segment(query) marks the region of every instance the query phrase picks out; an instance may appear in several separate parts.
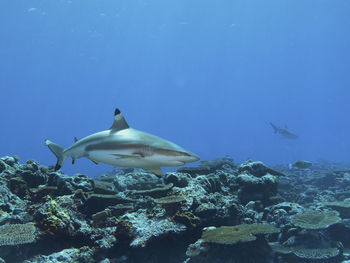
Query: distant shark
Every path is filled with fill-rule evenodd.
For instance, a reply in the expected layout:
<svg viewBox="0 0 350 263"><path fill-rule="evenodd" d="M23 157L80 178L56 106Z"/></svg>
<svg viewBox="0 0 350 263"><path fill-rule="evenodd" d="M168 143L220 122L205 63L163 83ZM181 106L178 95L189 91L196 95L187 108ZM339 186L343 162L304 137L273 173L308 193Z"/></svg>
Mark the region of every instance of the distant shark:
<svg viewBox="0 0 350 263"><path fill-rule="evenodd" d="M80 140L75 139L75 143L67 149L46 139L45 143L58 159L54 170L60 169L67 157L71 157L73 165L77 158L85 157L97 164L100 162L119 166L139 168L144 168L150 171L158 177L162 176L161 166L180 166L190 162L198 161L200 158L196 155L169 141L145 132L130 128L119 109L115 109L114 121L110 129L90 135Z"/></svg>
<svg viewBox="0 0 350 263"><path fill-rule="evenodd" d="M281 135L285 138L290 139L296 139L299 137L293 133L292 132L288 130L288 127L282 128L279 127L270 122L270 124L274 130L275 133L279 133Z"/></svg>

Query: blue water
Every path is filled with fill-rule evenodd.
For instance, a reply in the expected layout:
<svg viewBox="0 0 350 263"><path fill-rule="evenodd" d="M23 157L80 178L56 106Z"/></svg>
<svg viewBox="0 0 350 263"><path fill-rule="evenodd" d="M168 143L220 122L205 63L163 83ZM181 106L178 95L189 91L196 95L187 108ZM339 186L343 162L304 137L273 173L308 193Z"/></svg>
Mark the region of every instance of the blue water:
<svg viewBox="0 0 350 263"><path fill-rule="evenodd" d="M109 128L112 122L114 108L119 107L132 127L152 133L172 141L197 154L203 159L210 159L229 154L238 162L251 158L269 163L287 163L302 159L313 161L321 158L333 161L349 161L350 107L350 2L346 0L331 1L319 0L294 1L224 0L215 1L203 0L71 0L17 0L3 2L0 11L0 76L1 98L0 155L18 155L22 161L34 159L45 165L55 164L56 159L43 143L46 138L65 146L72 145L74 136L79 138ZM97 165L85 159L79 159L73 167L68 161L61 170L70 174L81 172L93 175L109 170L111 166ZM301 137L297 140L286 140L273 133L269 121L281 126L288 125L289 129Z"/></svg>

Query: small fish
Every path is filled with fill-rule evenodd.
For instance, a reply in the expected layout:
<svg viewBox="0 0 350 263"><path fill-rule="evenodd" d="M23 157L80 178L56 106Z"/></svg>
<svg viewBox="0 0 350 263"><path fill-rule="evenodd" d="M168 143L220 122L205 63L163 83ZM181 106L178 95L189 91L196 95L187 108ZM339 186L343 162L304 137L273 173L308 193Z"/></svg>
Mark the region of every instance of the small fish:
<svg viewBox="0 0 350 263"><path fill-rule="evenodd" d="M160 178L162 174L160 166L180 166L190 162L198 161L200 158L196 155L169 141L145 132L130 128L119 109L115 109L114 121L110 129L93 134L79 140L75 138L75 142L72 146L65 148L46 139L45 143L57 158L55 170L60 169L67 157L71 157L73 165L77 158L85 157L97 164L100 162L119 166L137 168L143 168L147 169Z"/></svg>
<svg viewBox="0 0 350 263"><path fill-rule="evenodd" d="M308 168L312 166L312 163L308 161L303 160L299 160L301 161L298 161L292 164L294 165L291 165L295 168L304 169Z"/></svg>
<svg viewBox="0 0 350 263"><path fill-rule="evenodd" d="M296 139L299 137L296 135L290 131L289 131L287 126L284 128L279 127L270 122L270 124L274 130L274 133L279 133L281 135L285 138L290 139Z"/></svg>

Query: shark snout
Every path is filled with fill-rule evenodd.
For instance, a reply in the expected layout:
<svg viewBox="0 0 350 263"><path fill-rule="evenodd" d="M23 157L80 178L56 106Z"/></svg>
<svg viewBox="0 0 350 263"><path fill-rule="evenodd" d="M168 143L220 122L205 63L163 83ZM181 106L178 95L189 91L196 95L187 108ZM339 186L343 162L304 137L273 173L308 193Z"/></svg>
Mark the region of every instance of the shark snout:
<svg viewBox="0 0 350 263"><path fill-rule="evenodd" d="M184 162L186 163L191 162L195 162L201 159L200 158L199 156L195 154L190 152L186 152L184 158L185 159Z"/></svg>

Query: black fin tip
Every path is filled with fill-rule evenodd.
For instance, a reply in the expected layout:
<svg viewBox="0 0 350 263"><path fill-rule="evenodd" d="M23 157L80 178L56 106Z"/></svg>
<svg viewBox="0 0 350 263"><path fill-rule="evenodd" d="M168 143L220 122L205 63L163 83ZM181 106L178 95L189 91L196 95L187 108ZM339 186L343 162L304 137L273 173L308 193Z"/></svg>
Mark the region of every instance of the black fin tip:
<svg viewBox="0 0 350 263"><path fill-rule="evenodd" d="M55 171L59 170L61 167L61 165L57 164L56 163L55 170Z"/></svg>

